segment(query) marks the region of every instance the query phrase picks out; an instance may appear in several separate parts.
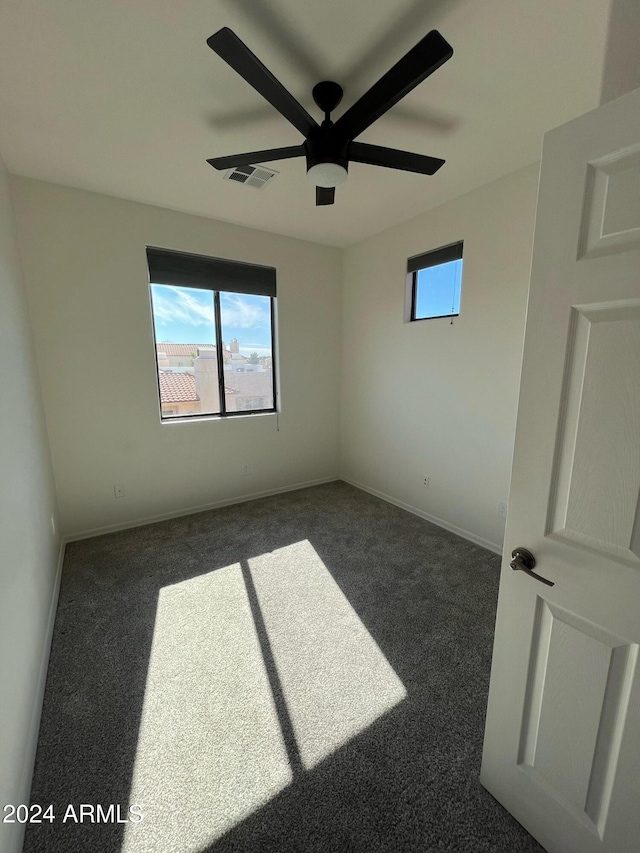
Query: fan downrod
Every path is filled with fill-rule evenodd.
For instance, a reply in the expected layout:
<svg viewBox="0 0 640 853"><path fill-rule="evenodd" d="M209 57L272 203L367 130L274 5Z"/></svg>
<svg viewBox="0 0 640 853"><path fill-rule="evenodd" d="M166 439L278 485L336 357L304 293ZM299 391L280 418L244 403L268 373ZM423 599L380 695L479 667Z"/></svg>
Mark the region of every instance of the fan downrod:
<svg viewBox="0 0 640 853"><path fill-rule="evenodd" d="M338 106L342 99L343 93L342 87L337 83L330 81L322 81L314 86L312 92L313 98L316 104L323 112L327 118L332 111Z"/></svg>

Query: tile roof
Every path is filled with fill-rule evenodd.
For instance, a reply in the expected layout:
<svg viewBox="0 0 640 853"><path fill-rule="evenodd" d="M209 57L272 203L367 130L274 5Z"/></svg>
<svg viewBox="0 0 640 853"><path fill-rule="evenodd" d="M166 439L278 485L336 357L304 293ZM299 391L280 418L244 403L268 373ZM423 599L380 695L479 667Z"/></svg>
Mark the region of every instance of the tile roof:
<svg viewBox="0 0 640 853"><path fill-rule="evenodd" d="M215 345L210 344L182 343L174 343L167 342L163 343L157 343L156 346L157 352L163 352L168 356L190 356L193 354L197 354L198 347L202 348L215 349Z"/></svg>
<svg viewBox="0 0 640 853"><path fill-rule="evenodd" d="M163 353L168 357L180 357L197 355L198 348L211 349L216 350L215 344L177 343L163 342L165 343L156 343L156 347L157 353ZM232 357L231 351L227 347L223 347L223 352L224 358L228 359ZM246 362L247 358L241 355L237 355L241 360Z"/></svg>
<svg viewBox="0 0 640 853"><path fill-rule="evenodd" d="M199 399L196 393L195 382L195 376L191 373L176 373L159 370L159 380L161 403L196 401Z"/></svg>

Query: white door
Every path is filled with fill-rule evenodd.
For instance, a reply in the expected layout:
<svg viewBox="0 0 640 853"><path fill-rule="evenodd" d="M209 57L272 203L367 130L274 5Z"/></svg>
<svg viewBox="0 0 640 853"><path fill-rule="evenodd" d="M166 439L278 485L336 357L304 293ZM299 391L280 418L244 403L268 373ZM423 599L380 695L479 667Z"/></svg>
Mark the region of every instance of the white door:
<svg viewBox="0 0 640 853"><path fill-rule="evenodd" d="M481 782L551 853L632 853L640 851L640 493L640 90L636 90L546 135L544 145L508 519L499 599ZM534 571L555 585L548 586L527 573L510 569L511 552L519 546L529 550L537 561Z"/></svg>

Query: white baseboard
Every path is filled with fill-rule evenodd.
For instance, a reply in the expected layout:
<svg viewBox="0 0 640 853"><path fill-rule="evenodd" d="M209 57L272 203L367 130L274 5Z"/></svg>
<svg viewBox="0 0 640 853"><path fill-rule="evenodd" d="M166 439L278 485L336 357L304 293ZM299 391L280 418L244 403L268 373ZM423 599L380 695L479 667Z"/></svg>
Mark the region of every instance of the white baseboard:
<svg viewBox="0 0 640 853"><path fill-rule="evenodd" d="M384 500L424 519L496 554L502 555L503 548L501 544L494 543L426 512L394 497L345 476L341 476L342 481Z"/></svg>
<svg viewBox="0 0 640 853"><path fill-rule="evenodd" d="M151 516L139 518L135 520L73 533L65 536L65 543L71 542L132 528L207 511L223 507L247 502L261 498L336 481L341 478L337 476L332 476L238 496L206 504L188 507L178 510Z"/></svg>
<svg viewBox="0 0 640 853"><path fill-rule="evenodd" d="M30 796L41 718L54 627L57 609L66 544L64 539L60 545L52 595L50 603L36 685L33 700L29 731L25 753L19 789L22 795L16 802L30 804ZM23 845L25 825L21 824L15 824L15 832L8 845L7 853L20 853Z"/></svg>

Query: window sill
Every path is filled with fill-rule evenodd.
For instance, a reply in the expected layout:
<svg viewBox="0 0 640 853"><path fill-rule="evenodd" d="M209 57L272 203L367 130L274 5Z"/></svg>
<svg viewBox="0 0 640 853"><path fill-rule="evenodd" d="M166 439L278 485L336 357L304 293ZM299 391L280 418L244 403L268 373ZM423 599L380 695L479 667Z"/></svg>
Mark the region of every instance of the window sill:
<svg viewBox="0 0 640 853"><path fill-rule="evenodd" d="M196 415L178 416L171 418L160 418L161 425L169 425L189 423L216 422L232 421L238 419L274 417L280 414L275 410L260 412L241 412L225 415L217 415L213 414L207 415Z"/></svg>

